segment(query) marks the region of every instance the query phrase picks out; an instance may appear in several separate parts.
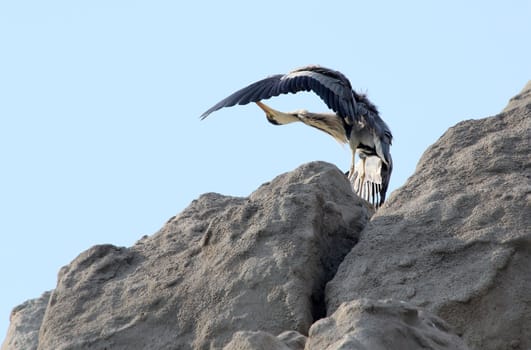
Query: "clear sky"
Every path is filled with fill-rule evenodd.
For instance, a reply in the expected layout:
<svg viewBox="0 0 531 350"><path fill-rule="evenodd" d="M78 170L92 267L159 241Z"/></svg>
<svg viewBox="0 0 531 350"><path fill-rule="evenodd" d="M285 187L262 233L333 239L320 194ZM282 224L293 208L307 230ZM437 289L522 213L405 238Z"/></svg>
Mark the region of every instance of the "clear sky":
<svg viewBox="0 0 531 350"><path fill-rule="evenodd" d="M413 172L422 152L448 128L461 120L496 115L531 77L531 1L309 1L148 1L132 0L50 1L0 0L0 291L0 342L5 336L12 307L55 287L58 270L92 245L107 243L128 247L142 236L155 233L167 219L183 210L193 199L208 191L243 197L277 175L312 160L325 160L347 170L351 152L328 136L304 125L274 126L266 122L263 112L253 105L220 110L202 122L197 117L222 98L253 81L308 64L318 64L342 71L358 91L368 93L395 135L392 151L395 166L390 191L400 187ZM317 112L327 109L316 96L306 93L270 99L271 107L286 111L302 108Z"/></svg>

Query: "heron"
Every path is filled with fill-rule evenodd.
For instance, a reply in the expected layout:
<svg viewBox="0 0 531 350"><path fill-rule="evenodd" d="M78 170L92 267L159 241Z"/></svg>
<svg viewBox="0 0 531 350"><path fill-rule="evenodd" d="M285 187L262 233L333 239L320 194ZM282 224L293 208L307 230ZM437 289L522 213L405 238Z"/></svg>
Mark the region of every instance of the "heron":
<svg viewBox="0 0 531 350"><path fill-rule="evenodd" d="M285 74L275 74L253 83L233 93L210 108L199 117L203 120L212 113L222 108L252 103L256 103L265 113L267 120L274 125L283 125L295 122L301 122L325 132L342 144L348 143L352 152L352 160L350 168L346 173L355 194L377 207L381 206L385 200L393 165L390 150L392 134L389 128L380 116L376 106L365 95L354 91L348 78L338 71L316 65L310 65L293 70ZM285 113L274 109L261 101L283 94L296 93L303 91L313 92L335 113L313 113L303 109ZM356 164L356 153L360 159Z"/></svg>

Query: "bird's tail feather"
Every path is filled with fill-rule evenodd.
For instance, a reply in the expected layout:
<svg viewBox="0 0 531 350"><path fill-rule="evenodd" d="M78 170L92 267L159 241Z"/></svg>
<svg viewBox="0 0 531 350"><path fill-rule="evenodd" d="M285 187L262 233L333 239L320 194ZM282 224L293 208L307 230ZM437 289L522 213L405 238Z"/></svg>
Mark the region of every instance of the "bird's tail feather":
<svg viewBox="0 0 531 350"><path fill-rule="evenodd" d="M359 161L355 166L355 170L351 179L354 192L359 196L369 202L376 207L380 206L384 203L389 180L389 177L391 169L377 156L367 156L364 162ZM365 168L361 169L364 163Z"/></svg>

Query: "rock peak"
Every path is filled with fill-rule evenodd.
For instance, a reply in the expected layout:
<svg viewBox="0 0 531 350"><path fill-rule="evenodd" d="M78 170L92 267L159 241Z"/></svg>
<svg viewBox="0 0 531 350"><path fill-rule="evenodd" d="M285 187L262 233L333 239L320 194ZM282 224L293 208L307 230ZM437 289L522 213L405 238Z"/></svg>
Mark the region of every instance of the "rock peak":
<svg viewBox="0 0 531 350"><path fill-rule="evenodd" d="M503 112L507 112L513 109L523 107L528 107L528 109L531 102L531 80L527 82L527 83L521 91L521 92L512 98L510 100L508 104L504 109Z"/></svg>

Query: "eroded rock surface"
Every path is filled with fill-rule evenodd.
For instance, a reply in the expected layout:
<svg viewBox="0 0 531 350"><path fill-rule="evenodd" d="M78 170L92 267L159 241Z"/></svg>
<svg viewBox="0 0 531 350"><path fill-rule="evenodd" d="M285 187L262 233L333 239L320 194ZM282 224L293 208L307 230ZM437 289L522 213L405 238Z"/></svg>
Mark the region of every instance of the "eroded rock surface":
<svg viewBox="0 0 531 350"><path fill-rule="evenodd" d="M234 334L231 340L222 350L304 350L306 341L306 337L299 333L294 331L285 332L276 337L269 333L261 331L242 331L234 333Z"/></svg>
<svg viewBox="0 0 531 350"><path fill-rule="evenodd" d="M531 349L531 105L531 82L509 105L501 114L490 118L462 122L451 128L433 145L423 155L414 174L403 187L394 192L388 202L376 214L363 232L359 242L345 259L333 280L328 284L326 297L329 314L333 313L341 303L360 298L404 300L427 308L455 327L471 348L484 350L495 349Z"/></svg>
<svg viewBox="0 0 531 350"><path fill-rule="evenodd" d="M40 298L29 300L14 308L10 317L10 325L5 340L2 345L1 350L21 349L28 350L37 350L39 338L38 336L46 308L49 300L50 292L45 292Z"/></svg>
<svg viewBox="0 0 531 350"><path fill-rule="evenodd" d="M531 350L531 128L531 81L521 93L513 98L501 114L487 119L465 121L449 129L422 157L414 174L366 224L372 212L352 192L347 179L335 166L320 162L308 163L265 184L245 199L210 193L200 197L153 236L143 238L128 249L105 244L88 249L60 271L57 289L14 309L7 338L1 350L130 349L277 349L281 350L350 349L465 349L462 339L473 350Z"/></svg>
<svg viewBox="0 0 531 350"><path fill-rule="evenodd" d="M305 350L341 350L345 349L356 350L412 350L416 349L435 350L463 350L468 349L461 338L452 332L451 327L439 318L426 311L404 302L389 300L380 301L367 299L359 299L342 304L330 317L319 320L311 327Z"/></svg>
<svg viewBox="0 0 531 350"><path fill-rule="evenodd" d="M262 331L278 334L290 329L306 334L314 319L324 316L324 285L333 275L340 262L356 241L359 233L369 218L367 207L352 193L347 179L335 166L320 162L314 162L287 173L262 186L247 198L229 197L211 193L202 196L180 214L172 219L155 235L143 239L130 248L120 248L108 245L94 247L83 253L61 271L57 287L53 293L41 327L39 349L222 349L236 331Z"/></svg>

